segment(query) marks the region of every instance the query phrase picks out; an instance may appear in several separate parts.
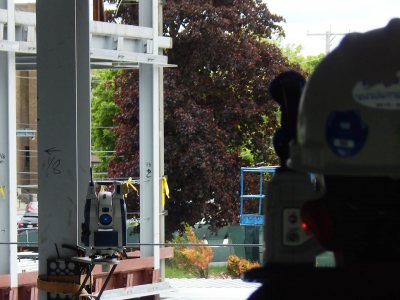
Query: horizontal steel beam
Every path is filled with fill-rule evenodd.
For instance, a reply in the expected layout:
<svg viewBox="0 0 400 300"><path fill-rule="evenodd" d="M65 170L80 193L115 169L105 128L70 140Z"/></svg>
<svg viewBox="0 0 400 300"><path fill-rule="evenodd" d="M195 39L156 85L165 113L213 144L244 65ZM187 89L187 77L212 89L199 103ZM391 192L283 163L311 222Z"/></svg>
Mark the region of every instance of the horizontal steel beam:
<svg viewBox="0 0 400 300"><path fill-rule="evenodd" d="M121 68L125 69L134 68L138 68L139 63L148 64L155 64L160 66L169 67L176 66L168 64L168 60L166 56L152 54L153 32L153 28L139 26L93 21L90 24L90 35L92 47L90 51L91 65L92 69L100 69ZM24 30L19 30L18 41L8 41L5 35L4 28L8 21L7 18L8 14L6 9L0 9L0 51L5 52L15 52L17 56L16 66L18 70L36 70L36 14L28 12L15 11L15 21L16 27ZM167 49L172 48L172 38L159 36L156 41L160 48Z"/></svg>
<svg viewBox="0 0 400 300"><path fill-rule="evenodd" d="M90 33L94 35L102 36L117 37L121 37L130 39L149 40L153 39L153 29L148 27L137 26L104 22L94 21L90 21ZM27 12L15 11L15 25L32 26L36 26L36 14ZM160 48L172 48L172 39L168 37L164 37L160 36L158 39L158 44ZM7 10L3 9L0 9L0 23L7 24Z"/></svg>
<svg viewBox="0 0 400 300"><path fill-rule="evenodd" d="M5 40L0 40L0 51L11 52L26 53L35 54L36 52L36 43L32 42L14 41L13 42Z"/></svg>
<svg viewBox="0 0 400 300"><path fill-rule="evenodd" d="M110 60L116 62L135 62L149 64L154 64L168 66L168 60L167 56L156 55L141 53L134 53L126 51L119 51L104 49L90 49L90 57L94 59Z"/></svg>
<svg viewBox="0 0 400 300"><path fill-rule="evenodd" d="M153 35L153 28L135 26L122 24L111 23L95 21L91 21L90 24L90 32L93 34L105 35L110 36L119 36L131 38L144 39L152 39Z"/></svg>
<svg viewBox="0 0 400 300"><path fill-rule="evenodd" d="M34 13L18 11L15 11L15 24L17 25L36 26L36 14ZM4 24L8 22L7 15L8 17L8 13L6 9L0 9L0 23L4 23Z"/></svg>

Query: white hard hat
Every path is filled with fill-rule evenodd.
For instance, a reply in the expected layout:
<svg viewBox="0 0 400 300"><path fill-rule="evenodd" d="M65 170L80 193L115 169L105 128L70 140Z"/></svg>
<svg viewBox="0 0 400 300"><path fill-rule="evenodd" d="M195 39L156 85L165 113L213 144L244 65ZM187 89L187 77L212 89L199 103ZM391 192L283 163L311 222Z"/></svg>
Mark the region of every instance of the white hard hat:
<svg viewBox="0 0 400 300"><path fill-rule="evenodd" d="M400 19L392 19L386 27L363 33L355 33L347 35L336 49L319 64L306 85L300 102L297 129L297 140L292 144L288 165L292 168L310 172L334 175L381 176L400 176Z"/></svg>

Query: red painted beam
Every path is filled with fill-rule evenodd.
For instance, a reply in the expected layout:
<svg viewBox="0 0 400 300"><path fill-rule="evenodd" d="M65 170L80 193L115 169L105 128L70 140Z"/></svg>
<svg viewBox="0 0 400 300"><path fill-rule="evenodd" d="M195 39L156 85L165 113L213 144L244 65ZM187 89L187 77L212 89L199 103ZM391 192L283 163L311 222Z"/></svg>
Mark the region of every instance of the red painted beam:
<svg viewBox="0 0 400 300"><path fill-rule="evenodd" d="M159 282L158 270L153 270L154 266L153 257L146 257L140 258L140 251L128 252L129 259L125 259L121 260L108 284L106 289L120 288L155 282ZM18 288L10 289L10 278L9 274L0 275L0 300L37 300L38 296L38 292L36 285L38 274L37 272L25 272L18 274ZM101 272L101 266L97 265L94 269L93 274L95 292L99 290L107 275L107 272ZM160 259L173 258L173 247L160 248Z"/></svg>

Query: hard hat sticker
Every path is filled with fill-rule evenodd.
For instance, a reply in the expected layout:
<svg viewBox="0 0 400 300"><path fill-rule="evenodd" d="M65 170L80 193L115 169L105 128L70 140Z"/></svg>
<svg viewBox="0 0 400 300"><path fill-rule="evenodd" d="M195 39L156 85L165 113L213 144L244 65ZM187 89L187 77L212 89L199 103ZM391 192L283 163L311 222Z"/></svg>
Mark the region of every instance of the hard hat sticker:
<svg viewBox="0 0 400 300"><path fill-rule="evenodd" d="M326 136L327 144L334 154L343 157L348 157L356 155L363 147L367 139L368 133L368 127L362 120L359 114L354 111L347 111L339 112L338 111L330 113L326 125Z"/></svg>
<svg viewBox="0 0 400 300"><path fill-rule="evenodd" d="M354 87L352 91L352 95L354 100L360 104L368 107L380 109L393 110L400 110L400 72L396 72L397 82L387 85L383 83L378 83L373 85L367 84L363 82L358 82Z"/></svg>

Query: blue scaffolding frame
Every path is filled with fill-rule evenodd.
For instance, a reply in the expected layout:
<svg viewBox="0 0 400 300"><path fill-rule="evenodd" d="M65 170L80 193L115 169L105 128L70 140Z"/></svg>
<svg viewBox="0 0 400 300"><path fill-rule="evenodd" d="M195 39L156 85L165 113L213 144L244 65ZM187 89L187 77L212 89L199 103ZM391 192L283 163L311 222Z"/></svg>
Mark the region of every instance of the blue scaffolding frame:
<svg viewBox="0 0 400 300"><path fill-rule="evenodd" d="M267 196L263 192L263 176L265 173L274 174L277 168L276 166L263 166L259 167L242 167L240 177L240 225L264 225L264 217L262 213L262 200ZM244 178L246 173L259 173L259 194L245 194L245 185ZM244 213L244 204L246 199L258 199L259 203L258 204L258 212L252 213Z"/></svg>

